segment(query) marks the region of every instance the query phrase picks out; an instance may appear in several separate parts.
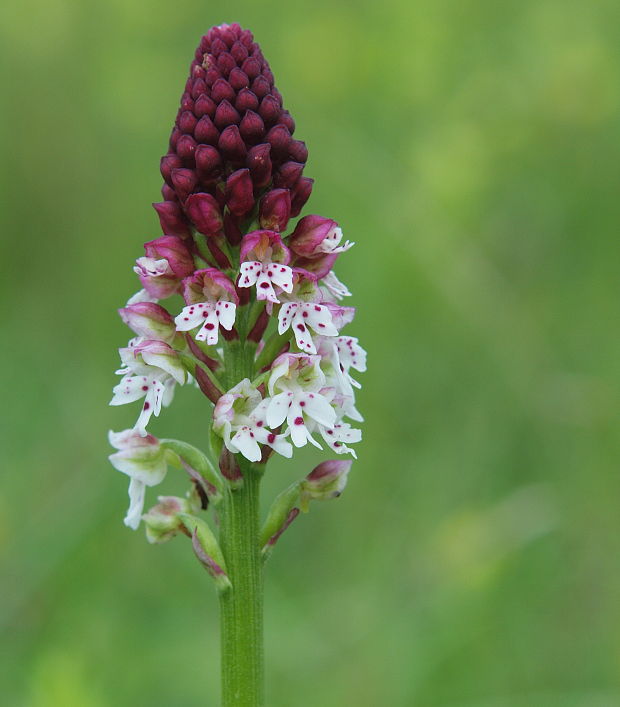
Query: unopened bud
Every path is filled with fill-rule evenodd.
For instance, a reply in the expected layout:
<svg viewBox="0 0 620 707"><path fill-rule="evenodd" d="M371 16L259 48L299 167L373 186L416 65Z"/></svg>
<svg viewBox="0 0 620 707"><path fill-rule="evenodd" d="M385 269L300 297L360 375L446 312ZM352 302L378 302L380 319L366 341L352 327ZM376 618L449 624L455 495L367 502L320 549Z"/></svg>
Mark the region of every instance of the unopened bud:
<svg viewBox="0 0 620 707"><path fill-rule="evenodd" d="M339 497L345 488L352 461L348 460L328 460L318 465L301 483L300 508L303 512L307 512L310 500L327 500Z"/></svg>
<svg viewBox="0 0 620 707"><path fill-rule="evenodd" d="M185 210L188 216L198 231L206 235L212 235L221 231L223 224L222 215L217 202L214 197L207 193L196 193L189 196L185 204Z"/></svg>
<svg viewBox="0 0 620 707"><path fill-rule="evenodd" d="M122 320L127 325L139 336L148 339L172 343L176 335L176 327L172 316L160 305L149 302L139 302L118 310Z"/></svg>
<svg viewBox="0 0 620 707"><path fill-rule="evenodd" d="M229 209L234 215L240 216L250 211L254 205L252 178L248 169L240 169L230 175L226 183L226 202Z"/></svg>
<svg viewBox="0 0 620 707"><path fill-rule="evenodd" d="M146 536L149 543L157 544L165 542L172 538L180 531L186 531L179 514L190 514L200 510L187 499L171 496L158 496L158 503L142 516L146 529Z"/></svg>
<svg viewBox="0 0 620 707"><path fill-rule="evenodd" d="M289 189L273 189L266 194L260 202L259 217L261 227L269 230L281 232L285 230L290 218L291 208L291 199Z"/></svg>
<svg viewBox="0 0 620 707"><path fill-rule="evenodd" d="M154 203L153 206L157 212L159 217L162 230L164 234L171 235L176 235L182 237L187 237L191 235L191 231L186 219L178 203L171 201L166 201L158 203Z"/></svg>

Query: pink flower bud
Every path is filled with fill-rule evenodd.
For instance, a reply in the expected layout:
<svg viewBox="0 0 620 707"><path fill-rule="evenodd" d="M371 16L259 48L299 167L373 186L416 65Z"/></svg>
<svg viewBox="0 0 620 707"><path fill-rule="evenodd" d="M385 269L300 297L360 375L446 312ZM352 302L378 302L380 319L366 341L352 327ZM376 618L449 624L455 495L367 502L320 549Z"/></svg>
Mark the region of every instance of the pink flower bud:
<svg viewBox="0 0 620 707"><path fill-rule="evenodd" d="M195 115L199 118L204 117L202 116L207 115L212 118L214 117L216 109L216 104L213 99L209 97L205 94L203 94L196 100L193 111Z"/></svg>
<svg viewBox="0 0 620 707"><path fill-rule="evenodd" d="M214 122L217 128L221 130L231 124L238 124L240 120L240 116L237 110L226 100L223 100L218 106L215 113Z"/></svg>
<svg viewBox="0 0 620 707"><path fill-rule="evenodd" d="M283 125L279 124L271 128L267 134L266 141L272 146L272 155L281 158L287 158L289 150L289 145L291 141L289 130Z"/></svg>
<svg viewBox="0 0 620 707"><path fill-rule="evenodd" d="M276 99L271 95L267 95L261 102L259 110L259 114L265 123L270 126L276 123L281 111L280 107Z"/></svg>
<svg viewBox="0 0 620 707"><path fill-rule="evenodd" d="M175 337L176 333L176 329L174 321L170 314L161 306L157 304L148 302L139 302L118 310L122 320L128 326L139 336L149 339L171 343Z"/></svg>
<svg viewBox="0 0 620 707"><path fill-rule="evenodd" d="M278 119L280 123L286 126L292 136L296 128L294 120L288 111L282 111Z"/></svg>
<svg viewBox="0 0 620 707"><path fill-rule="evenodd" d="M252 179L248 169L240 169L230 175L226 183L226 203L232 214L239 216L249 212L254 207L253 188Z"/></svg>
<svg viewBox="0 0 620 707"><path fill-rule="evenodd" d="M279 234L270 230L258 230L246 234L241 242L240 257L241 262L249 261L270 262L286 265L290 262L290 252L284 244Z"/></svg>
<svg viewBox="0 0 620 707"><path fill-rule="evenodd" d="M352 465L352 461L348 460L328 460L318 465L306 478L301 484L300 506L302 511L307 511L310 500L327 500L339 497L346 486L348 474Z"/></svg>
<svg viewBox="0 0 620 707"><path fill-rule="evenodd" d="M269 230L281 232L285 230L290 218L291 206L291 199L289 189L273 189L266 194L261 200L259 210L259 218L261 227Z"/></svg>
<svg viewBox="0 0 620 707"><path fill-rule="evenodd" d="M182 161L178 155L174 153L170 153L161 158L160 165L160 170L163 177L167 184L172 185L171 174L172 169L180 168L182 165Z"/></svg>
<svg viewBox="0 0 620 707"><path fill-rule="evenodd" d="M189 196L185 204L185 211L197 230L206 235L212 235L221 231L223 224L222 214L214 197L207 193L196 193Z"/></svg>
<svg viewBox="0 0 620 707"><path fill-rule="evenodd" d="M235 99L236 93L230 83L224 79L220 78L215 82L211 88L211 97L216 104L218 104L225 100L230 102Z"/></svg>
<svg viewBox="0 0 620 707"><path fill-rule="evenodd" d="M194 264L192 256L185 244L181 239L175 236L163 236L144 244L145 252L147 257L155 259L166 259L173 273L177 278L182 279L191 274L194 270Z"/></svg>
<svg viewBox="0 0 620 707"><path fill-rule="evenodd" d="M258 114L251 110L247 110L241 121L239 128L241 136L246 143L253 144L260 142L263 138L265 134L265 126L262 118Z"/></svg>
<svg viewBox="0 0 620 707"><path fill-rule="evenodd" d="M201 302L216 302L222 300L238 303L238 297L234 285L226 275L216 268L207 268L197 271L183 281L183 295L186 303L189 305Z"/></svg>
<svg viewBox="0 0 620 707"><path fill-rule="evenodd" d="M290 159L305 164L307 160L308 156L308 151L305 142L297 140L292 140L289 145L289 155Z"/></svg>
<svg viewBox="0 0 620 707"><path fill-rule="evenodd" d="M258 97L249 89L242 89L239 93L235 102L235 107L240 114L244 114L246 110L256 111L259 105Z"/></svg>
<svg viewBox="0 0 620 707"><path fill-rule="evenodd" d="M162 230L164 234L177 235L181 237L187 237L191 235L191 230L178 203L171 201L166 201L159 203L154 203L153 206L157 212L160 220Z"/></svg>
<svg viewBox="0 0 620 707"><path fill-rule="evenodd" d="M177 142L176 151L179 157L186 162L192 161L197 144L193 137L189 135L182 135Z"/></svg>
<svg viewBox="0 0 620 707"><path fill-rule="evenodd" d="M298 223L289 240L289 246L294 253L301 256L310 257L314 255L319 255L319 248L326 238L330 238L332 233L339 227L335 220L315 215L309 215L302 218Z"/></svg>

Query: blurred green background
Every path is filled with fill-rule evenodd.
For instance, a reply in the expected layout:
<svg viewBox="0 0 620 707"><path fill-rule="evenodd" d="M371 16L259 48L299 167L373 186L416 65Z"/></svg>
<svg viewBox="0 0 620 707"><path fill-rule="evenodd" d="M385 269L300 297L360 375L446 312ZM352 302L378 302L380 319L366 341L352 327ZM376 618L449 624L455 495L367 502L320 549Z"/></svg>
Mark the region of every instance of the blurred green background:
<svg viewBox="0 0 620 707"><path fill-rule="evenodd" d="M370 365L358 403L367 420L348 489L338 502L315 505L282 539L268 567L266 593L269 707L611 707L620 705L620 532L617 416L620 348L618 306L620 146L620 9L617 0L585 2L566 0L402 0L298 3L260 2L6 0L0 7L2 185L2 495L0 501L2 703L11 707L194 707L218 704L218 625L215 592L182 537L157 548L123 526L127 482L108 465L106 431L132 425L136 407L108 408L118 352L129 335L114 311L137 289L131 262L160 231L153 209L162 182L158 170L195 46L209 26L233 20L254 30L311 155L306 173L317 182L307 211L337 218L356 246L337 267L360 310L351 331L367 346ZM206 423L204 402L185 388L152 431L201 443ZM293 464L273 463L265 485L266 499L321 458L308 453ZM178 492L172 474L164 491Z"/></svg>

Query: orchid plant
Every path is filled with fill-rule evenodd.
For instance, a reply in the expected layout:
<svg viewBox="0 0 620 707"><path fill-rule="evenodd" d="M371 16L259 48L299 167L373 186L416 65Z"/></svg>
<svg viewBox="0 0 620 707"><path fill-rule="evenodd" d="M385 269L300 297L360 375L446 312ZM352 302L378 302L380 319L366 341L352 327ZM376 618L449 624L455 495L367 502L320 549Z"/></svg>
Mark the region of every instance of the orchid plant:
<svg viewBox="0 0 620 707"><path fill-rule="evenodd" d="M361 387L353 375L366 369L366 354L356 339L340 332L354 317L354 309L341 302L351 294L333 271L336 260L351 247L335 220L307 214L290 229L289 221L299 216L310 195L314 181L302 175L308 155L304 142L292 138L296 126L275 86L272 73L251 33L236 24L214 27L199 41L166 154L161 161L163 201L155 205L164 235L147 242L134 267L142 288L118 311L135 336L120 351L121 367L110 405L142 403L133 429L109 433L112 466L128 476L130 504L124 523L135 531L143 523L149 543L162 543L179 534L189 537L195 555L214 580L221 606L222 705L252 707L263 705L263 653L262 588L263 566L283 532L313 501L334 498L343 492L352 461L346 458L328 459L284 490L274 501L261 528L259 516L259 484L273 452L290 460L295 450L309 444L336 454L356 456L353 445L361 440L361 432L349 423L363 420L355 406L355 389ZM206 397L205 420L208 424L204 450L179 440L157 439L147 431L151 419L172 403L176 386L190 386ZM144 511L147 488L160 485L170 469L185 473L189 486L185 497L159 496L151 510ZM159 302L181 295L185 305L166 308Z"/></svg>

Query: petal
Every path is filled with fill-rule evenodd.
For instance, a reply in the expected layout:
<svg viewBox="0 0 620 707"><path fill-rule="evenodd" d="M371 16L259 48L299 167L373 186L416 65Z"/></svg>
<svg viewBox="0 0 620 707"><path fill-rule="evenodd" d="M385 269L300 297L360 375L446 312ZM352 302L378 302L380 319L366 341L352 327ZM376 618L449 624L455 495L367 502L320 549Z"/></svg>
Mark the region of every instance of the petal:
<svg viewBox="0 0 620 707"><path fill-rule="evenodd" d="M133 402L145 396L148 390L148 383L149 379L143 376L126 376L113 388L113 397L109 404L115 406Z"/></svg>
<svg viewBox="0 0 620 707"><path fill-rule="evenodd" d="M311 354L316 354L316 348L309 331L305 325L305 320L301 311L298 311L293 318L293 329L297 345L301 350Z"/></svg>
<svg viewBox="0 0 620 707"><path fill-rule="evenodd" d="M261 270L262 264L257 261L248 261L241 264L240 269L240 274L238 282L238 287L250 287L255 284L258 276Z"/></svg>
<svg viewBox="0 0 620 707"><path fill-rule="evenodd" d="M248 461L256 462L260 460L262 455L259 445L256 440L254 434L250 428L246 426L241 428L234 436L231 441L231 446L234 446Z"/></svg>
<svg viewBox="0 0 620 707"><path fill-rule="evenodd" d="M277 428L283 423L287 416L293 397L292 393L287 392L283 392L272 398L267 409L266 414L268 425L272 428Z"/></svg>
<svg viewBox="0 0 620 707"><path fill-rule="evenodd" d="M299 309L299 304L295 302L284 304L281 308L278 317L278 333L281 335L288 329L291 324L294 313Z"/></svg>
<svg viewBox="0 0 620 707"><path fill-rule="evenodd" d="M268 273L271 272L270 279L275 284L287 293L291 293L293 289L293 272L291 268L287 266L278 264L271 264Z"/></svg>
<svg viewBox="0 0 620 707"><path fill-rule="evenodd" d="M317 393L298 393L296 397L306 414L318 423L325 426L330 427L334 425L336 421L336 414L333 408L323 396Z"/></svg>
<svg viewBox="0 0 620 707"><path fill-rule="evenodd" d="M207 344L214 345L218 343L219 323L215 308L208 310L203 310L204 323L200 330L195 337L197 341L206 341Z"/></svg>
<svg viewBox="0 0 620 707"><path fill-rule="evenodd" d="M222 327L228 331L230 331L234 325L236 313L236 307L235 303L228 301L218 301L216 307L216 314Z"/></svg>
<svg viewBox="0 0 620 707"><path fill-rule="evenodd" d="M259 300L267 300L275 304L279 304L279 301L273 288L270 278L266 272L262 272L257 279L256 285L257 299Z"/></svg>
<svg viewBox="0 0 620 707"><path fill-rule="evenodd" d="M306 303L304 306L304 314L307 314L306 320L309 326L317 333L326 336L337 336L339 332L333 324L331 313L327 307L312 303Z"/></svg>
<svg viewBox="0 0 620 707"><path fill-rule="evenodd" d="M135 479L131 479L128 490L130 501L130 505L124 520L125 525L134 530L138 528L143 510L145 497L145 484Z"/></svg>
<svg viewBox="0 0 620 707"><path fill-rule="evenodd" d="M193 329L204 321L204 313L205 309L211 310L213 306L209 303L198 303L184 307L180 314L175 319L176 327L178 331L188 331Z"/></svg>

